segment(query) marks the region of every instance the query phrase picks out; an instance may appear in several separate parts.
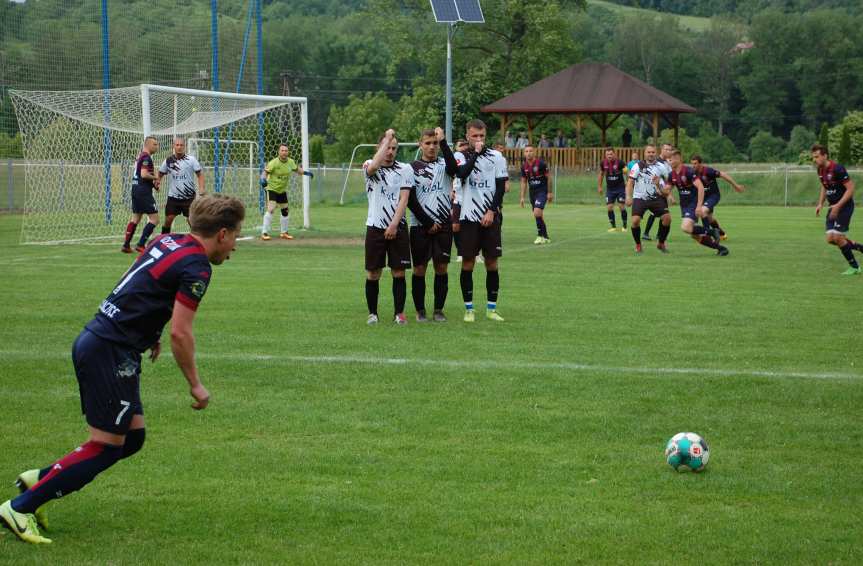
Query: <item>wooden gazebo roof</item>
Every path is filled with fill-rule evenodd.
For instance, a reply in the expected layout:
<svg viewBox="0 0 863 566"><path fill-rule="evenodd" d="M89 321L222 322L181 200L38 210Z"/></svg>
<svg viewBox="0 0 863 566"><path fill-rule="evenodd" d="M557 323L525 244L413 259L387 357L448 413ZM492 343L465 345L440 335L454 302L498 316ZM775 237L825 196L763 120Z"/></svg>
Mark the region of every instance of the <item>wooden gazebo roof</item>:
<svg viewBox="0 0 863 566"><path fill-rule="evenodd" d="M680 113L695 113L695 109L674 97L606 63L585 63L574 65L481 108L483 112L501 115L502 131L513 115L526 115L528 122L529 130L547 116L553 114L574 116L579 132L582 124L581 117L586 114L601 128L604 142L605 132L621 114L647 114L653 116L654 137L658 135L659 118L664 117L675 130L676 138Z"/></svg>

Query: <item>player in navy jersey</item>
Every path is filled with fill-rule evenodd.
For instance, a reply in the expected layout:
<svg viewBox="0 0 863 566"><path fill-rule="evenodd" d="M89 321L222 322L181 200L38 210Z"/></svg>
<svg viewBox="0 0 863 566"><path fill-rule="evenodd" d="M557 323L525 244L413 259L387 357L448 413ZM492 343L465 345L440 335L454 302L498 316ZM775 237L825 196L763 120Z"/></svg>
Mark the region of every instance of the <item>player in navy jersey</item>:
<svg viewBox="0 0 863 566"><path fill-rule="evenodd" d="M444 160L438 156L440 141L444 139L444 133L441 128L423 130L419 142L421 158L412 162L414 177L414 186L409 198L408 206L411 210L410 231L410 244L413 268L411 289L418 322L428 322L425 306L425 278L428 262L432 261L434 268L434 306L433 319L437 322L446 322L443 311L448 291L448 265L451 257L452 241L452 178L446 174Z"/></svg>
<svg viewBox="0 0 863 566"><path fill-rule="evenodd" d="M825 200L830 204L826 221L826 240L828 244L837 246L850 266L842 275L857 275L861 274L861 269L854 255L854 251L863 252L863 245L849 239L847 235L854 210L854 202L853 197L855 186L844 166L829 159L827 148L817 144L812 146L811 151L813 161L816 166L821 185L821 189L816 209L816 216L820 216Z"/></svg>
<svg viewBox="0 0 863 566"><path fill-rule="evenodd" d="M159 189L159 179L154 166L152 156L159 150L159 142L154 136L148 136L144 141L144 147L136 160L131 192L132 202L132 216L126 228L125 239L121 251L125 253L132 253L131 240L143 214L148 215L148 224L143 228L141 236L136 246L136 251L141 252L150 236L159 222L158 210L152 191Z"/></svg>
<svg viewBox="0 0 863 566"><path fill-rule="evenodd" d="M172 353L190 388L194 410L207 408L211 396L201 381L195 361L195 340L193 322L199 305L210 283L211 265L219 265L229 258L240 232L245 212L243 203L236 198L218 194L195 199L190 212L191 234L165 234L153 242L121 278L76 339L71 353L78 383L82 409L89 427L89 438L84 444L46 468L23 471L16 482L22 492L19 496L0 505L1 521L21 539L33 543L50 543L38 532L37 521L45 526L43 504L81 489L103 471L140 450L145 438L143 408L140 396L141 355L149 349L149 359L155 363L160 353L163 327L171 320L170 336Z"/></svg>
<svg viewBox="0 0 863 566"><path fill-rule="evenodd" d="M625 173L626 167L622 161L618 159L612 147L605 150L605 158L600 165L598 177L598 194L602 194L603 177L606 182L606 198L607 212L610 224L609 232L623 232L627 230L626 191ZM614 210L615 202L619 209L623 228L617 229Z"/></svg>
<svg viewBox="0 0 863 566"><path fill-rule="evenodd" d="M529 189L529 196L537 228L538 237L533 241L534 245L548 244L550 240L544 216L544 209L547 203L553 202L554 194L549 188L548 167L543 159L536 157L536 149L529 144L524 150L524 160L521 167L520 207L525 208L525 195Z"/></svg>
<svg viewBox="0 0 863 566"><path fill-rule="evenodd" d="M694 169L684 164L679 150L673 150L669 161L671 168L668 180L670 185L677 188L680 200L680 205L682 216L681 229L700 244L715 250L719 256L725 256L729 253L727 248L719 244L719 240L709 233L708 228L698 224L698 219L704 215L704 208L705 188L700 178Z"/></svg>
<svg viewBox="0 0 863 566"><path fill-rule="evenodd" d="M671 153L674 148L670 143L663 143L660 147L660 151L659 156L656 161L659 163L669 167L668 162ZM651 240L650 232L657 217L652 211L651 214L647 219L646 224L642 238L647 241ZM674 203L673 194L669 190L667 202L670 208Z"/></svg>
<svg viewBox="0 0 863 566"><path fill-rule="evenodd" d="M473 272L478 254L482 252L486 269L487 319L499 322L505 321L496 309L499 290L498 261L502 254L501 216L500 212L508 178L506 160L500 152L485 146L486 124L476 118L466 124L467 141L473 148L466 154L453 154L445 142L441 142L441 151L447 166L447 173L460 179L462 184L462 194L460 214L462 267L460 281L465 308L464 322L475 322L473 303Z"/></svg>
<svg viewBox="0 0 863 566"><path fill-rule="evenodd" d="M726 234L719 224L715 217L715 209L719 202L721 197L718 182L720 178L731 184L736 192L744 192L745 186L739 184L731 177L725 173L707 166L703 164L703 160L699 154L693 154L690 160L692 165L705 187L705 195L703 208L702 223L709 231L715 231L718 235L720 240L727 240Z"/></svg>

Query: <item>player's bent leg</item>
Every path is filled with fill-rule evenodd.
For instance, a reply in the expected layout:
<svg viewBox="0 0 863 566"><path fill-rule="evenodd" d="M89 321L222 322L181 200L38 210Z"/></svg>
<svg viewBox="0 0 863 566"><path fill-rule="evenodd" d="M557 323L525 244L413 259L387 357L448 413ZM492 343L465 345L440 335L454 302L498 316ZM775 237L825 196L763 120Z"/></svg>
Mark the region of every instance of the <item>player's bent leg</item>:
<svg viewBox="0 0 863 566"><path fill-rule="evenodd" d="M425 277L427 269L427 263L413 264L412 271L411 292L416 312L416 318L417 322L428 322L425 307L425 300L426 286Z"/></svg>
<svg viewBox="0 0 863 566"><path fill-rule="evenodd" d="M391 273L393 280L392 287L392 291L394 303L394 323L401 325L407 324L407 320L404 314L404 308L406 300L407 290L406 291L405 269L391 268Z"/></svg>
<svg viewBox="0 0 863 566"><path fill-rule="evenodd" d="M44 469L34 469L23 472L16 478L15 485L18 489L19 493L23 493L38 483L39 480L50 472L51 468L50 466ZM38 526L44 529L48 529L48 524L47 513L44 505L36 509L34 513Z"/></svg>
<svg viewBox="0 0 863 566"><path fill-rule="evenodd" d="M382 269L368 270L365 284L365 291L369 315L366 323L370 325L378 323L378 304L380 280L382 273Z"/></svg>
<svg viewBox="0 0 863 566"><path fill-rule="evenodd" d="M12 506L12 501L7 499L0 507L0 523L11 531L23 541L35 544L50 544L52 540L42 536L39 532L36 519L34 515L29 513L22 513L15 510Z"/></svg>
<svg viewBox="0 0 863 566"><path fill-rule="evenodd" d="M140 413L133 416L130 424L130 428L125 437L123 447L123 451L120 458L125 459L140 451L144 444L146 435L144 417Z"/></svg>

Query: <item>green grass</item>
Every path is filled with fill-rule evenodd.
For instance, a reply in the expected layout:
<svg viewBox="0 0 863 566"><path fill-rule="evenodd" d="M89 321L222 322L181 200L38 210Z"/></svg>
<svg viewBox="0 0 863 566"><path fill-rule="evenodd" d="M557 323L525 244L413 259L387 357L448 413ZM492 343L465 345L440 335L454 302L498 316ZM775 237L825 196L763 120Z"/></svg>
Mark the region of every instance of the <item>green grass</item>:
<svg viewBox="0 0 863 566"><path fill-rule="evenodd" d="M507 206L500 309L507 322L461 324L457 264L452 264L447 325L365 326L362 261L363 206L318 208L314 230L289 243L243 241L229 263L217 268L196 322L201 375L214 397L208 410L196 413L170 355L145 367L142 386L149 436L142 452L105 473L82 491L50 504L53 546L31 547L0 534L1 562L30 564L283 563L287 564L664 563L693 559L703 563L860 563L863 559L860 405L863 401L863 372L857 365L860 279L838 276L845 266L839 252L823 243L823 223L806 208L720 207L719 216L729 233L730 257L720 259L685 238L675 227L667 257L648 245L644 257L635 257L629 234L607 234L604 208L564 205L546 211L553 244L537 249L529 211ZM20 216L0 215L0 286L3 296L0 354L0 481L8 498L17 472L52 462L86 438L69 353L72 341L130 261L112 245L18 246ZM673 473L661 452L668 437L687 429L704 435L712 447L711 463L702 475ZM391 310L388 276L384 278L381 313ZM480 267L476 277L477 302L482 304L484 273Z"/></svg>
<svg viewBox="0 0 863 566"><path fill-rule="evenodd" d="M588 5L601 7L622 14L634 14L644 16L670 15L678 20L681 26L686 29L697 32L706 31L710 26L710 18L695 16L673 14L669 12L660 12L653 10L621 5L616 3L602 0L587 0Z"/></svg>

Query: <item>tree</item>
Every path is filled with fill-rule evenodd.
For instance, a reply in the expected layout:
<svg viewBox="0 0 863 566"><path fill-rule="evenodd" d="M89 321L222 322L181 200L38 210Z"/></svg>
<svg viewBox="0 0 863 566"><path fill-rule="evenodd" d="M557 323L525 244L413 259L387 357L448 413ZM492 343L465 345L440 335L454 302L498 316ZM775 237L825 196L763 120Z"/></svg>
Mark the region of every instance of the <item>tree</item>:
<svg viewBox="0 0 863 566"><path fill-rule="evenodd" d="M847 134L849 142L848 158L844 164L859 164L863 163L863 111L855 111L847 114L837 126L831 129L829 133L830 147L839 148L836 153L837 157L842 151L841 145L843 136Z"/></svg>
<svg viewBox="0 0 863 566"><path fill-rule="evenodd" d="M818 143L824 147L824 148L829 149L829 140L830 132L828 124L824 121L820 130L818 141Z"/></svg>
<svg viewBox="0 0 863 566"><path fill-rule="evenodd" d="M850 128L843 125L842 130L841 140L839 145L839 149L837 157L839 162L844 164L847 163L851 163L851 147Z"/></svg>
<svg viewBox="0 0 863 566"><path fill-rule="evenodd" d="M816 141L816 137L814 133L804 126L798 125L793 128L787 146L787 158L788 162L807 163L810 159L810 151L811 147Z"/></svg>
<svg viewBox="0 0 863 566"><path fill-rule="evenodd" d="M405 95L398 101L398 108L393 125L403 141L418 141L423 130L439 126L443 127L443 118L445 101L443 89L439 87L429 87L417 87L411 95Z"/></svg>
<svg viewBox="0 0 863 566"><path fill-rule="evenodd" d="M324 136L317 134L311 136L309 142L309 159L310 163L321 164L325 163L324 146Z"/></svg>
<svg viewBox="0 0 863 566"><path fill-rule="evenodd" d="M750 159L753 162L778 162L782 161L787 149L787 145L782 139L764 131L760 131L751 138L749 145Z"/></svg>
<svg viewBox="0 0 863 566"><path fill-rule="evenodd" d="M328 131L336 140L334 145L338 155L344 159L349 158L352 150L356 145L366 143L376 143L388 128L392 127L396 113L396 105L384 93L366 93L363 97L351 95L348 104L342 107L333 107L328 120Z"/></svg>

